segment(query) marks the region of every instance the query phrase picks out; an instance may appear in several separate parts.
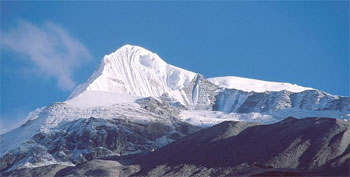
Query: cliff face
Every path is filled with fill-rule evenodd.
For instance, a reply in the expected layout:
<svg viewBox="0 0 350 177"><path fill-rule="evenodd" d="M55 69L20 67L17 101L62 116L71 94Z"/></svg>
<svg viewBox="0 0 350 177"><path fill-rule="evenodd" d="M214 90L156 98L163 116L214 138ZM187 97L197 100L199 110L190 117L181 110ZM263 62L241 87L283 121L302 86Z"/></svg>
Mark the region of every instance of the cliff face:
<svg viewBox="0 0 350 177"><path fill-rule="evenodd" d="M316 111L343 112L344 116L348 112L350 112L350 97L344 97L331 95L321 91L315 90L308 90L297 93L286 91L279 91L256 93L258 92L246 92L238 90L232 89L224 89L220 91L216 97L216 101L213 107L213 110L221 111L229 113L231 112L244 113L255 112L264 113L268 113L272 111L281 110L288 110L311 111Z"/></svg>

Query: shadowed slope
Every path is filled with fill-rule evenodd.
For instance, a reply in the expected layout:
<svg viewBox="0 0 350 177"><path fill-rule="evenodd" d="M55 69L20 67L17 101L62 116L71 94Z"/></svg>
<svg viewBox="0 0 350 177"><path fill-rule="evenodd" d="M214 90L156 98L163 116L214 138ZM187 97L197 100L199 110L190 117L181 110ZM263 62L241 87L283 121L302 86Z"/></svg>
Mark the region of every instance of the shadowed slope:
<svg viewBox="0 0 350 177"><path fill-rule="evenodd" d="M204 130L195 133L166 146L153 153L140 157L138 160L143 168L139 174L153 173L152 170L157 169L159 174L159 166L175 167L186 165L199 167L207 169L232 168L240 168L243 166L251 167L257 165L261 167L272 168L281 168L298 169L298 171L315 173L338 175L344 175L349 173L349 149L350 139L349 122L334 119L322 118L315 118L299 119L289 118L275 124L265 125L254 125L253 123L239 122L225 122Z"/></svg>

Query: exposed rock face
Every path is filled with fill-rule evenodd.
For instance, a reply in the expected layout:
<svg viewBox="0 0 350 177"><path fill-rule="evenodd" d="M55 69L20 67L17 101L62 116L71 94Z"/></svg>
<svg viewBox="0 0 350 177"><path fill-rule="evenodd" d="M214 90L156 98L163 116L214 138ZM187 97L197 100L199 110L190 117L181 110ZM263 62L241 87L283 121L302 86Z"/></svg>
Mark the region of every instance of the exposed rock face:
<svg viewBox="0 0 350 177"><path fill-rule="evenodd" d="M175 110L168 106L161 107L159 101L149 98L150 101L140 101L145 109L151 109L155 114L164 118L163 120L147 122L136 122L127 118L125 115L114 119L102 119L96 118L80 119L60 125L62 131L42 132L36 134L23 146L13 150L4 155L0 160L0 167L1 171L6 171L24 166L28 163L36 165L48 165L51 163L58 163L70 165L102 157L113 155L124 155L142 152L147 152L160 147L179 138L198 130L199 128L180 121L172 117L177 115Z"/></svg>
<svg viewBox="0 0 350 177"><path fill-rule="evenodd" d="M66 168L58 172L55 176L64 176L68 177L85 176L94 176L109 177L124 176L128 176L136 172L140 169L138 165L131 165L127 166L120 163L118 161L110 160L95 159L81 164L79 164L75 167Z"/></svg>
<svg viewBox="0 0 350 177"><path fill-rule="evenodd" d="M6 173L0 173L0 176L13 177L52 177L56 175L61 169L64 169L68 167L69 166L54 164L56 165L49 165L40 167L32 168L26 168L14 170Z"/></svg>
<svg viewBox="0 0 350 177"><path fill-rule="evenodd" d="M187 104L187 106L193 109L204 110L212 110L212 108L215 102L216 91L218 90L218 87L199 74L197 74L197 76L183 89L187 97L187 99L185 99L190 101Z"/></svg>
<svg viewBox="0 0 350 177"><path fill-rule="evenodd" d="M287 91L263 92L259 93L253 92L246 92L238 90L232 89L223 89L216 97L216 101L213 110L228 112L248 113L251 112L260 112L260 113L277 110L292 109L296 109L308 111L337 111L350 112L350 97L345 97L330 95L324 92L316 90L307 90L302 92L296 93L291 92Z"/></svg>
<svg viewBox="0 0 350 177"><path fill-rule="evenodd" d="M149 97L137 100L137 102L142 108L158 115L170 118L175 118L180 113L181 109L178 108L185 108L180 106L183 106L181 105L172 105L170 100L166 100L167 98L165 95L159 99L156 99L152 97Z"/></svg>

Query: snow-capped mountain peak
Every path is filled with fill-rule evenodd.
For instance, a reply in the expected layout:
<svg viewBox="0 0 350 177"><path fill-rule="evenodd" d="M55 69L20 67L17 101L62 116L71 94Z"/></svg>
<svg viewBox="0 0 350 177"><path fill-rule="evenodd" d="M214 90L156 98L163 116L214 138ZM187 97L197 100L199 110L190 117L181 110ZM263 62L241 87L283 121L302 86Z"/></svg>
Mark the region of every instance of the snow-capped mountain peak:
<svg viewBox="0 0 350 177"><path fill-rule="evenodd" d="M203 76L168 64L157 55L141 47L129 45L125 45L116 51L104 57L98 68L85 83L78 86L67 101L55 103L39 109L30 113L25 124L18 128L0 135L0 173L24 167L33 167L51 164L66 164L71 165L86 161L87 159L103 157L111 155L125 155L131 153L145 152L154 146L160 147L197 130L201 127L207 127L227 120L270 123L276 122L290 116L298 118L313 117L323 117L348 119L350 108L350 97L335 96L316 90L286 83L271 82L235 77L227 77L207 79Z"/></svg>
<svg viewBox="0 0 350 177"><path fill-rule="evenodd" d="M99 91L117 93L125 93L130 95L146 97L148 96L152 96L156 97L161 95L166 92L180 89L187 85L196 75L195 73L170 65L160 58L158 55L138 46L126 45L109 55L106 55L102 60L98 68L86 82L77 87L69 98L69 99L73 98L86 91Z"/></svg>

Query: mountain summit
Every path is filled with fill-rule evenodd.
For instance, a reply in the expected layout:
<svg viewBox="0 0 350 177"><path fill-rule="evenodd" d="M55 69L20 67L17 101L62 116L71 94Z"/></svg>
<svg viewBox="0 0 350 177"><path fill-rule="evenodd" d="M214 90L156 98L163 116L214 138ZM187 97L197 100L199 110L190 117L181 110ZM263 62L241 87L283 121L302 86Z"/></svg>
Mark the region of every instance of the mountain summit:
<svg viewBox="0 0 350 177"><path fill-rule="evenodd" d="M146 97L151 96L157 97L162 95L164 93L180 89L186 86L196 75L195 73L170 65L161 59L158 55L138 46L126 45L109 55L106 55L102 60L98 68L86 82L75 89L70 97L73 98L86 91L99 91L117 93L125 93L130 95Z"/></svg>
<svg viewBox="0 0 350 177"><path fill-rule="evenodd" d="M125 93L129 95L146 97L151 96L157 97L165 93L181 89L188 85L196 76L197 74L175 66L168 64L156 54L142 47L131 45L125 45L103 58L98 68L85 83L79 85L72 93L68 99L71 99L86 91L100 91L114 93ZM209 81L216 85L226 88L257 92L286 90L294 92L299 92L313 88L310 88L298 86L294 84L275 82L271 82L244 78L240 77L229 76L227 77L219 77L209 78Z"/></svg>

